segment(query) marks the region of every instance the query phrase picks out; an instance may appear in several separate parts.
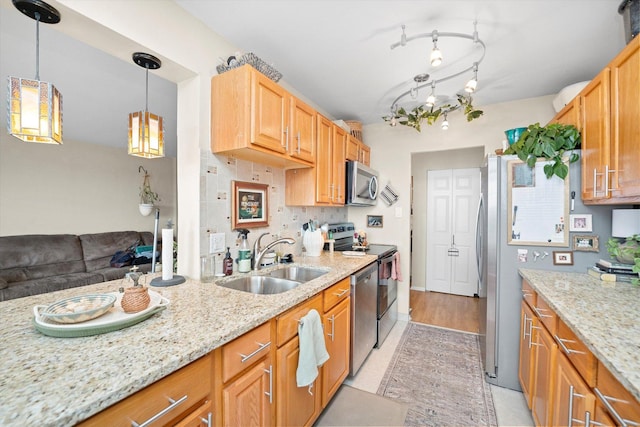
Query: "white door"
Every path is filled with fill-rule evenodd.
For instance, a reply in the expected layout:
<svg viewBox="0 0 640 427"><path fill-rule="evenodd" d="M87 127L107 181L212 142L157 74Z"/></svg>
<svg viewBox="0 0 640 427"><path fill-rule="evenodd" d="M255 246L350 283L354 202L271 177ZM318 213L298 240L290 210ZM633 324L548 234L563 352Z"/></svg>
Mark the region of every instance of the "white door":
<svg viewBox="0 0 640 427"><path fill-rule="evenodd" d="M471 296L477 293L475 254L475 211L480 191L480 170L476 168L450 170L428 171L427 184L427 223L426 290L460 295Z"/></svg>

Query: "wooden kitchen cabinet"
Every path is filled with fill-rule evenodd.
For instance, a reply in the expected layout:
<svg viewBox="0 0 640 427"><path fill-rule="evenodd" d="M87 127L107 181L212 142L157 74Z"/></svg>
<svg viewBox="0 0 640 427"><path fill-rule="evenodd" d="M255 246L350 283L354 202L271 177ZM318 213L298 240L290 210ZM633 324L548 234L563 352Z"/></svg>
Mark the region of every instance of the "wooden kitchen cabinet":
<svg viewBox="0 0 640 427"><path fill-rule="evenodd" d="M535 319L531 309L523 299L521 306L521 322L519 348L520 353L519 362L519 379L527 405L531 410L533 383L533 354L531 336L533 325Z"/></svg>
<svg viewBox="0 0 640 427"><path fill-rule="evenodd" d="M533 369L533 380L531 403L531 409L535 423L539 426L546 426L551 425L552 421L553 387L553 375L555 370L555 366L557 347L551 335L541 323L539 326L533 326L532 336L531 336L534 353L532 360L534 364Z"/></svg>
<svg viewBox="0 0 640 427"><path fill-rule="evenodd" d="M580 98L577 96L560 111L556 115L549 123L556 123L564 125L571 125L575 126L579 130L581 130L580 109Z"/></svg>
<svg viewBox="0 0 640 427"><path fill-rule="evenodd" d="M636 204L640 202L640 169L636 167L640 158L637 148L637 137L640 133L640 123L638 119L640 112L640 40L633 39L610 64L597 75L579 94L582 126L582 197L586 204Z"/></svg>
<svg viewBox="0 0 640 427"><path fill-rule="evenodd" d="M594 392L597 398L597 403L607 416L613 419L616 425L640 425L640 402L619 383L602 363L598 361L597 372L597 383Z"/></svg>
<svg viewBox="0 0 640 427"><path fill-rule="evenodd" d="M586 419L591 417L594 412L594 404L595 400L594 395L589 387L584 381L568 359L561 353L557 358L555 374L555 402L553 408L553 425L559 426L578 425L586 425Z"/></svg>
<svg viewBox="0 0 640 427"><path fill-rule="evenodd" d="M342 206L345 202L345 154L346 132L322 115L317 114L316 161L315 167L311 169L286 170L285 204L289 206Z"/></svg>
<svg viewBox="0 0 640 427"><path fill-rule="evenodd" d="M221 350L221 359L222 363L220 375L222 380L221 405L223 425L228 426L250 425L255 426L268 426L273 425L274 385L274 372L272 363L271 328L271 322L268 322L224 345Z"/></svg>
<svg viewBox="0 0 640 427"><path fill-rule="evenodd" d="M323 322L326 346L330 357L325 363L322 368L322 405L325 407L338 390L349 372L350 338L350 298L348 297L323 315Z"/></svg>
<svg viewBox="0 0 640 427"><path fill-rule="evenodd" d="M306 105L292 96L283 88L249 65L245 65L213 77L211 81L211 148L213 153L229 155L260 163L286 168L301 168L313 166L314 161L313 120L315 113Z"/></svg>
<svg viewBox="0 0 640 427"><path fill-rule="evenodd" d="M370 147L365 144L352 135L349 134L347 139L346 154L346 160L358 161L366 165L366 166L370 166Z"/></svg>
<svg viewBox="0 0 640 427"><path fill-rule="evenodd" d="M203 407L207 401L211 402L213 369L212 365L213 355L209 354L197 360L164 378L80 423L79 426L122 426L130 427L133 421L141 424L166 410L163 415L159 416L153 425L172 425L203 413ZM213 411L213 404L209 405L206 412Z"/></svg>

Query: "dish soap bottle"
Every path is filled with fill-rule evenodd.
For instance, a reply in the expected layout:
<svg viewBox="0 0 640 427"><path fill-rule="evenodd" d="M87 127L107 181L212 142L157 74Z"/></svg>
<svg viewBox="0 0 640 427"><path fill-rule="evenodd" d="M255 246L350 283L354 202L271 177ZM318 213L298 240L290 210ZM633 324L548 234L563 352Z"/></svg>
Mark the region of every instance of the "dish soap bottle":
<svg viewBox="0 0 640 427"><path fill-rule="evenodd" d="M224 275L228 276L233 274L233 260L232 260L229 247L227 247L227 251L225 255L225 257L223 261L223 271Z"/></svg>
<svg viewBox="0 0 640 427"><path fill-rule="evenodd" d="M241 273L245 273L250 272L251 268L251 260L252 256L251 251L247 239L248 229L241 229L236 229L239 233L238 237L242 239L239 247L238 256L238 271Z"/></svg>

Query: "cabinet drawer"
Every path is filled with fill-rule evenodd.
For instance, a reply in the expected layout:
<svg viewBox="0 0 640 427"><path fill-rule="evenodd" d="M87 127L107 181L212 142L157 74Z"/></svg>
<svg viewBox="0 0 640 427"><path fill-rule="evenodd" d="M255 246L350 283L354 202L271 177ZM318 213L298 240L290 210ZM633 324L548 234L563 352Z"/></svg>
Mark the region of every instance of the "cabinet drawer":
<svg viewBox="0 0 640 427"><path fill-rule="evenodd" d="M535 305L532 306L533 311L548 330L553 336L556 332L557 328L557 323L558 319L555 313L549 306L541 297L537 296L536 299Z"/></svg>
<svg viewBox="0 0 640 427"><path fill-rule="evenodd" d="M523 299L528 303L530 307L534 308L537 301L537 294L526 280L522 280L522 289Z"/></svg>
<svg viewBox="0 0 640 427"><path fill-rule="evenodd" d="M167 425L180 418L192 407L205 399L210 393L212 389L212 359L210 355L201 358L151 385L83 422L80 426L132 426L132 421L141 424L164 411L168 411L163 416L159 417L153 425ZM167 410L170 406L174 409ZM173 404L169 399L174 400Z"/></svg>
<svg viewBox="0 0 640 427"><path fill-rule="evenodd" d="M597 402L607 409L610 416L616 420L617 425L623 425L622 419L627 420L626 425L640 425L640 404L613 376L604 366L601 362L598 362L597 373L597 385L594 391L597 397Z"/></svg>
<svg viewBox="0 0 640 427"><path fill-rule="evenodd" d="M558 319L558 326L556 334L554 334L554 338L559 345L559 349L566 355L589 386L591 387L595 386L596 378L597 360L594 355L590 352L586 346L562 320Z"/></svg>
<svg viewBox="0 0 640 427"><path fill-rule="evenodd" d="M291 309L277 318L277 346L279 347L284 344L296 335L297 335L299 320L307 314L312 309L316 309L320 315L322 312L322 295L318 294L311 299Z"/></svg>
<svg viewBox="0 0 640 427"><path fill-rule="evenodd" d="M324 312L328 311L338 303L346 298L350 295L350 278L346 278L327 289L323 292L323 308Z"/></svg>
<svg viewBox="0 0 640 427"><path fill-rule="evenodd" d="M239 373L249 367L254 363L269 353L271 344L270 327L270 322L267 322L231 342L224 345L222 349L222 376L223 382L226 382Z"/></svg>

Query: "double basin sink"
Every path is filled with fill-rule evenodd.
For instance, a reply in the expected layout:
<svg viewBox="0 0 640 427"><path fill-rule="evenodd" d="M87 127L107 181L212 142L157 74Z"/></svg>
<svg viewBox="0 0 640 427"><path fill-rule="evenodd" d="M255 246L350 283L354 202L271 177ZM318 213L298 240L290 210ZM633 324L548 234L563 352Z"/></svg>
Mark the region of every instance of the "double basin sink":
<svg viewBox="0 0 640 427"><path fill-rule="evenodd" d="M218 283L218 286L255 294L278 294L295 288L301 284L317 278L328 272L324 270L305 267L292 266L274 270L264 275L257 275L240 277L226 282Z"/></svg>

